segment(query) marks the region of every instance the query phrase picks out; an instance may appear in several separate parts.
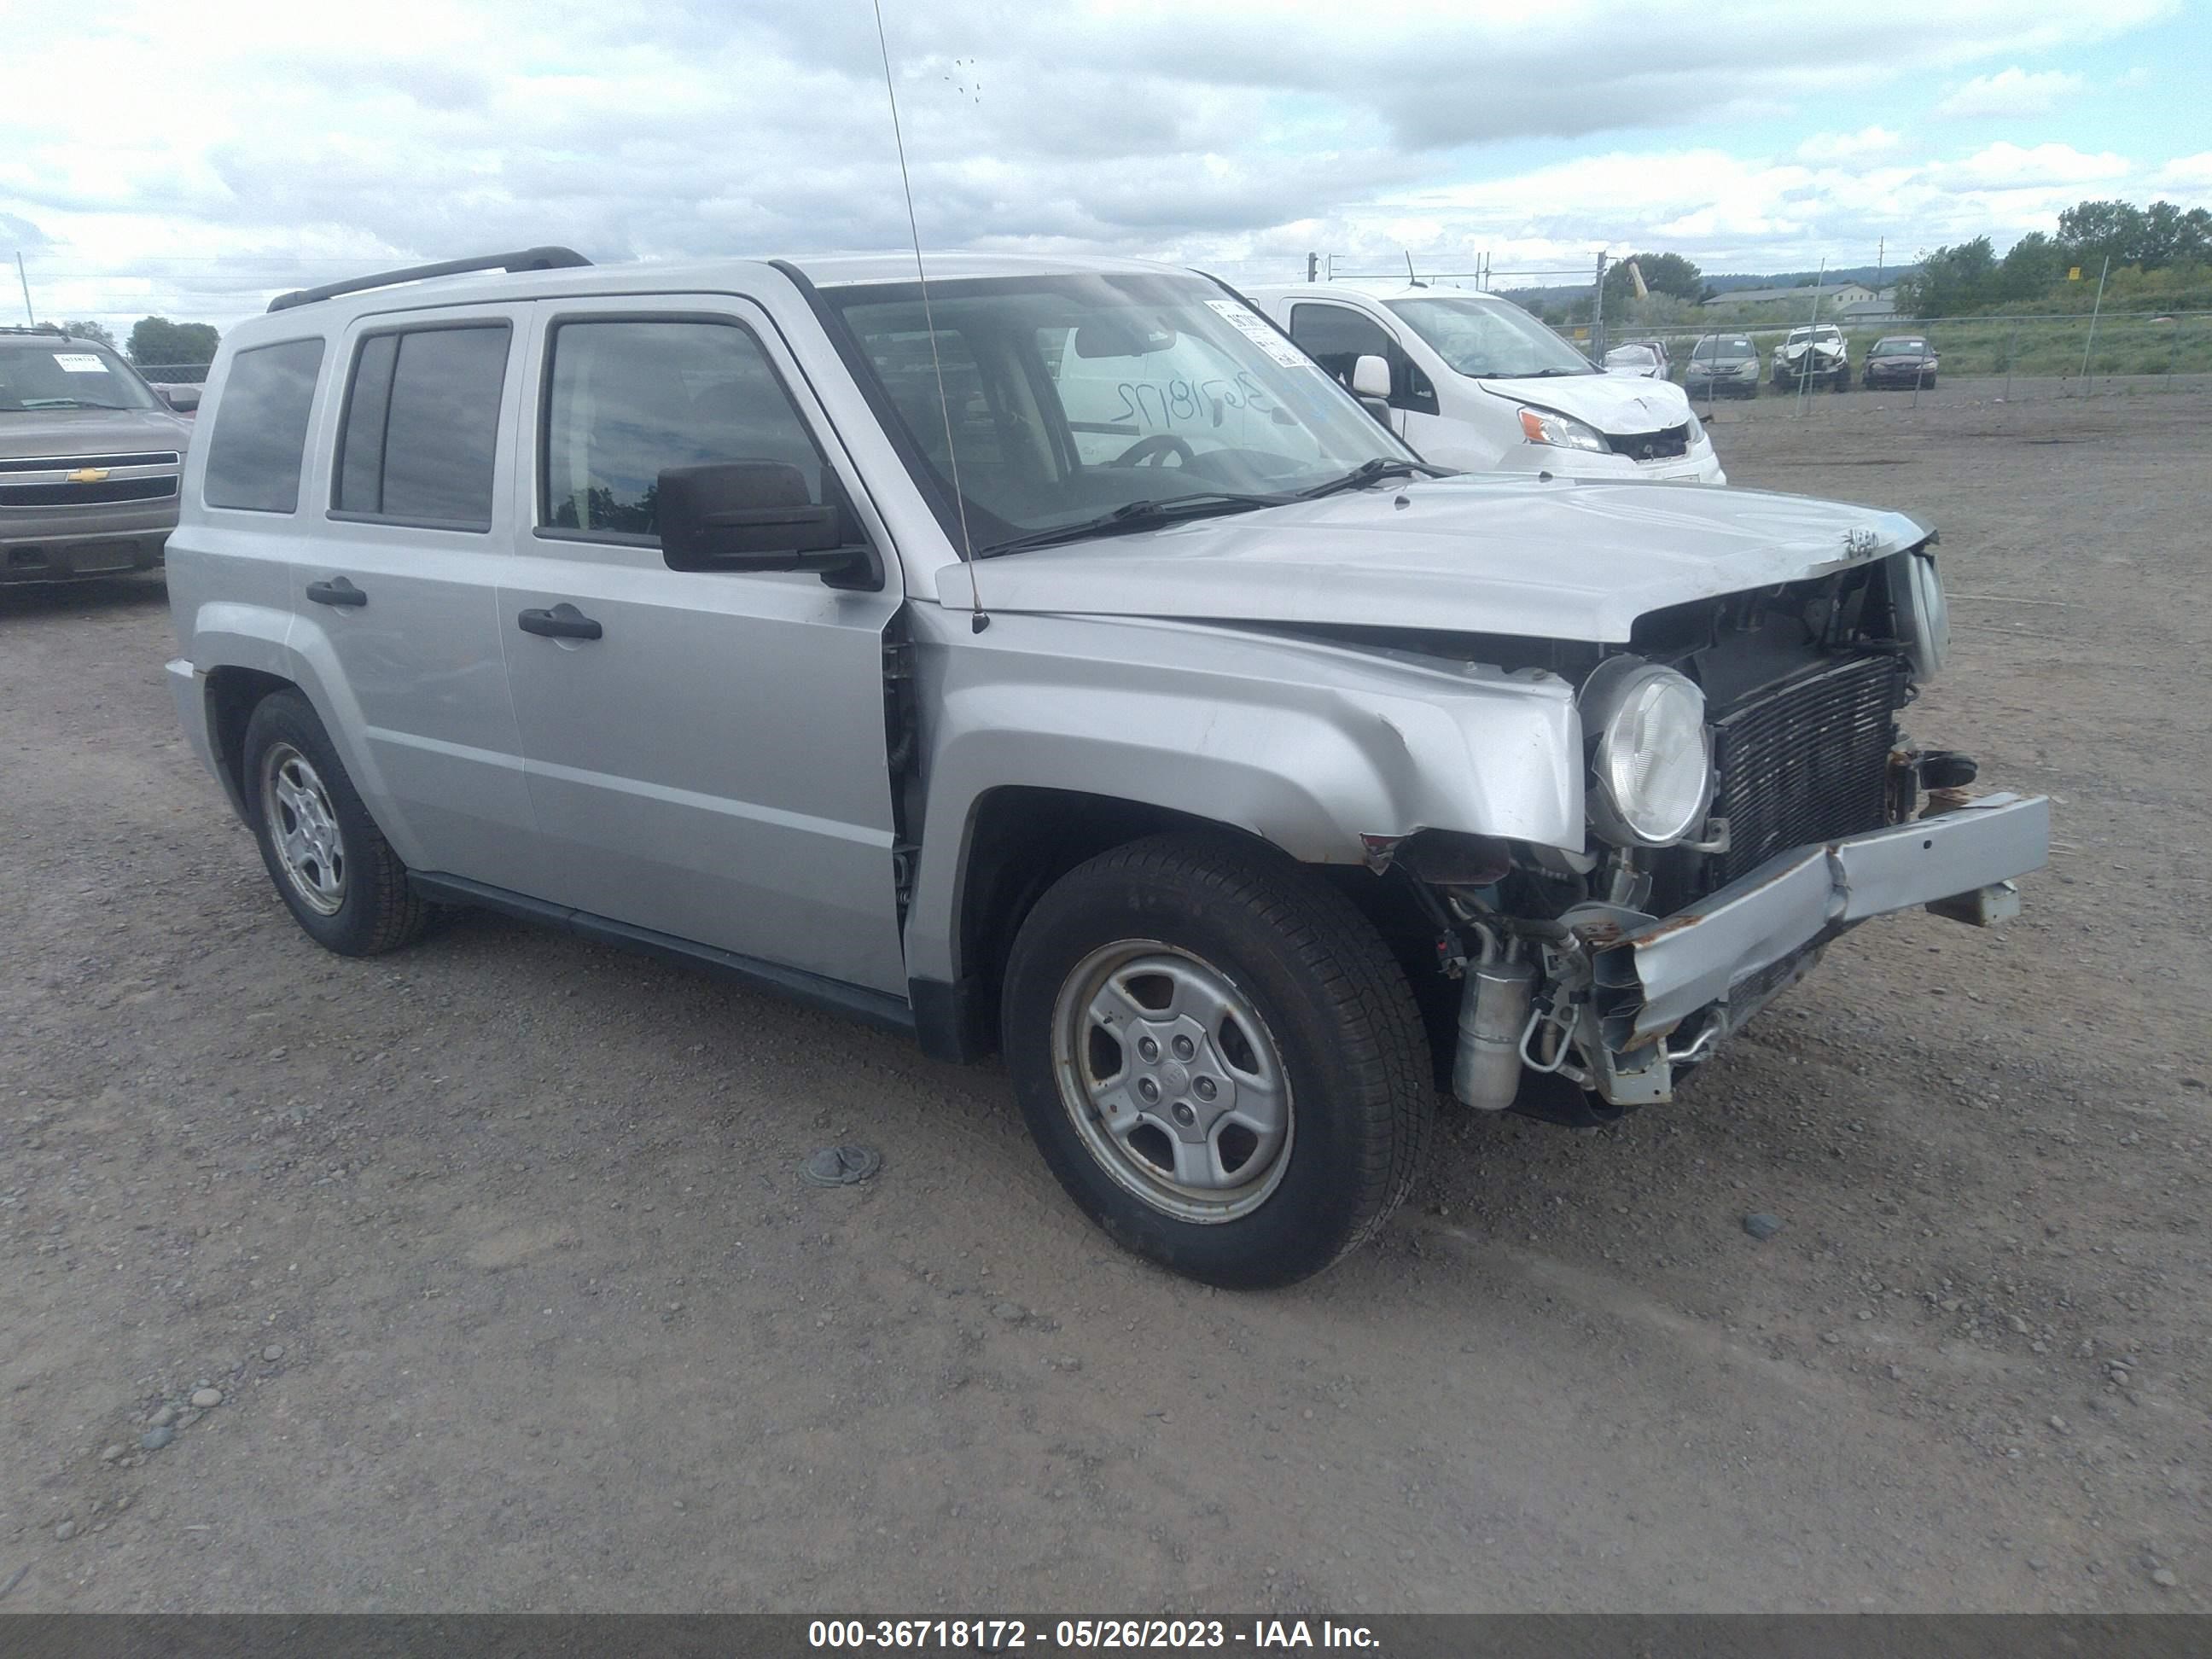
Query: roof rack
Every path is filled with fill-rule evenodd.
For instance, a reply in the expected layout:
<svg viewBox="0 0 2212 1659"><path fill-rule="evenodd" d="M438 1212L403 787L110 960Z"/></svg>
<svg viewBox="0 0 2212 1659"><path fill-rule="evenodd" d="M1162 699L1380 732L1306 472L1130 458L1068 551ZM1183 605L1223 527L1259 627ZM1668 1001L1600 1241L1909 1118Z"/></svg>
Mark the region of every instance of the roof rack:
<svg viewBox="0 0 2212 1659"><path fill-rule="evenodd" d="M0 325L0 333L16 335L37 335L42 337L68 338L74 337L61 325L51 323L35 323L27 325Z"/></svg>
<svg viewBox="0 0 2212 1659"><path fill-rule="evenodd" d="M544 246L524 250L468 258L380 272L281 295L270 302L267 310L273 313L346 295L441 276L488 270L502 270L509 273L589 266L592 262L570 248L556 246Z"/></svg>

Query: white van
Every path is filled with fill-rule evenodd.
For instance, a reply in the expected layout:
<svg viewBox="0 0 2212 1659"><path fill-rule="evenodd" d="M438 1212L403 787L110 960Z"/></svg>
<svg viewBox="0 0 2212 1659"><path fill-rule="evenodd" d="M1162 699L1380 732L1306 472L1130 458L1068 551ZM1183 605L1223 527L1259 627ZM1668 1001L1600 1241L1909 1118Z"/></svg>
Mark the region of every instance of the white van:
<svg viewBox="0 0 2212 1659"><path fill-rule="evenodd" d="M1717 484L1727 482L1711 442L1681 387L1667 381L1602 373L1571 344L1525 310L1492 294L1431 285L1361 286L1337 283L1259 286L1243 291L1310 356L1361 396L1388 398L1389 425L1424 457L1439 465L1468 471L1536 472L1610 480L1684 480ZM1360 358L1381 358L1371 383L1353 384Z"/></svg>

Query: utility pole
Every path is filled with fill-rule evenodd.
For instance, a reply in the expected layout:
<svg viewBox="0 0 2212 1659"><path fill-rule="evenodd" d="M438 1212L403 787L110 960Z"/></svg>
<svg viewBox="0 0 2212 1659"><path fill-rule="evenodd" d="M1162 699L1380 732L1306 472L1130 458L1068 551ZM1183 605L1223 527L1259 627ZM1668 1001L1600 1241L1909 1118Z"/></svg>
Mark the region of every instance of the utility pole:
<svg viewBox="0 0 2212 1659"><path fill-rule="evenodd" d="M1813 307L1808 321L1806 342L1797 366L1797 414L1802 416L1814 340L1811 330L1816 325L1822 289L1825 282L1825 256L1820 263L1813 295ZM1785 333L1784 344L1785 352L1788 337Z"/></svg>
<svg viewBox="0 0 2212 1659"><path fill-rule="evenodd" d="M1881 291L1886 250L1886 237L1878 237L1877 271L1875 284L1875 297L1878 301Z"/></svg>
<svg viewBox="0 0 2212 1659"><path fill-rule="evenodd" d="M1317 281L1319 260L1318 253L1309 252L1306 262L1306 282L1310 284Z"/></svg>
<svg viewBox="0 0 2212 1659"><path fill-rule="evenodd" d="M2101 297L2109 272L2110 257L2108 252L2103 262L2097 294L2093 307L2093 314L2083 357L2082 372L2085 380L2088 374L2095 333L2101 307Z"/></svg>
<svg viewBox="0 0 2212 1659"><path fill-rule="evenodd" d="M15 258L26 312L27 323L35 325L36 319L33 307L21 253L18 250Z"/></svg>
<svg viewBox="0 0 2212 1659"><path fill-rule="evenodd" d="M1602 363L1605 353L1603 316L1604 289L1607 260L1606 252L1601 250L1596 256L1591 330L1591 356L1594 362Z"/></svg>

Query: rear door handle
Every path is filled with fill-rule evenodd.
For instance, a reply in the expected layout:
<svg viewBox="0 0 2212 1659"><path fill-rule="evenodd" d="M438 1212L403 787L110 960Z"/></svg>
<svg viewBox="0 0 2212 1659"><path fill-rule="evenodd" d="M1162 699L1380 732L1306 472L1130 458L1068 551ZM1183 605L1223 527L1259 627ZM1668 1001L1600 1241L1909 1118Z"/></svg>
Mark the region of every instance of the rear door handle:
<svg viewBox="0 0 2212 1659"><path fill-rule="evenodd" d="M524 632L545 637L584 640L600 640L604 632L600 623L584 615L572 605L563 602L548 609L526 609L518 614L518 624Z"/></svg>
<svg viewBox="0 0 2212 1659"><path fill-rule="evenodd" d="M310 600L321 605L347 607L359 607L368 604L368 596L365 592L353 586L346 577L339 576L331 580L308 583L305 591Z"/></svg>

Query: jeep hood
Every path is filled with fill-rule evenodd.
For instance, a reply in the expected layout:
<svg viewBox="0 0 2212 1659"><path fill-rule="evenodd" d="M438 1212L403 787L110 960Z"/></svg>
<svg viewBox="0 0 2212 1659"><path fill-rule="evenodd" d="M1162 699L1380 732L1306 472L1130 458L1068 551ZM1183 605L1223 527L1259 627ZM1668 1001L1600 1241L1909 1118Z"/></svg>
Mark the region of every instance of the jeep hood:
<svg viewBox="0 0 2212 1659"><path fill-rule="evenodd" d="M1904 514L1802 497L1690 484L1587 483L1494 475L1467 475L1350 492L1337 496L986 559L975 570L984 611L1451 630L1605 643L1626 642L1638 616L1666 606L1805 578L1917 544L1929 532ZM956 563L939 571L940 601L969 609L969 574Z"/></svg>

